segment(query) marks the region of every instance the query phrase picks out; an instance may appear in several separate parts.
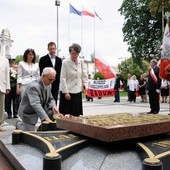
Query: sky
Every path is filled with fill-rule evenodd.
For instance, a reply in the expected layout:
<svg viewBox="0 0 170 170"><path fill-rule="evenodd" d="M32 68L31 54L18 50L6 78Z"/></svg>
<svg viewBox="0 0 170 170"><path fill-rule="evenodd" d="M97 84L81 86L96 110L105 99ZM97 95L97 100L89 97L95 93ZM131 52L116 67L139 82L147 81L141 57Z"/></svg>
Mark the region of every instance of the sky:
<svg viewBox="0 0 170 170"><path fill-rule="evenodd" d="M57 24L57 8L55 5L55 0L1 0L0 11L0 30L8 28L10 32L11 38L14 41L12 45L11 52L12 58L18 55L22 55L27 48L31 48L35 49L36 54L40 56L46 55L48 53L47 48L47 44L52 41L57 42L57 26L59 35L58 39L59 57L65 56L65 58L69 57L68 48L72 43L79 43L82 47L82 51L81 55L87 60L91 60L91 56L95 48L96 53L100 55L104 60L112 66L115 66L127 57L130 57L130 53L126 51L128 47L127 48L126 42L123 42L123 37L122 28L124 20L123 15L122 17L118 11L123 1L124 0L119 0L115 1L111 0L61 0L58 9L58 27ZM78 11L84 8L90 12L94 12L94 8L97 13L102 19L102 21L97 18L86 16L80 16L70 13L69 12L69 4L73 5Z"/></svg>

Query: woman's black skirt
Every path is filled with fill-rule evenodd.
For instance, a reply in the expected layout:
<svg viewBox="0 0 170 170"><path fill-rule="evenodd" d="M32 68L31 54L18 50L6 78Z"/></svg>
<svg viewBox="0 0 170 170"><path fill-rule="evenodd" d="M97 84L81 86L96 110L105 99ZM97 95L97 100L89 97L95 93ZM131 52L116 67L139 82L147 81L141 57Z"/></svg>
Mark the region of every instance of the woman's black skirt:
<svg viewBox="0 0 170 170"><path fill-rule="evenodd" d="M74 94L70 93L71 99L72 100L68 100L65 98L65 94L61 92L60 93L60 97L59 108L59 112L65 115L65 114L69 114L75 116L83 115L82 99L82 93L80 92L76 94Z"/></svg>
<svg viewBox="0 0 170 170"><path fill-rule="evenodd" d="M161 89L161 96L169 96L169 89Z"/></svg>

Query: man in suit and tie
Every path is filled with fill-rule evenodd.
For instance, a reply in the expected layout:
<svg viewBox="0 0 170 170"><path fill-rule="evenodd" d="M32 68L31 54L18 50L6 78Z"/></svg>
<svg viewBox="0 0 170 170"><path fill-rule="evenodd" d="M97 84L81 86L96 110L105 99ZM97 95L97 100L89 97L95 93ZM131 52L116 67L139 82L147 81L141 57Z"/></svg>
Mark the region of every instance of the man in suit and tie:
<svg viewBox="0 0 170 170"><path fill-rule="evenodd" d="M149 113L148 111L148 114L158 114L160 110L159 97L160 93L161 79L159 77L159 67L157 65L157 61L156 59L152 59L150 62L150 68L149 73L147 86L149 98L150 108L151 109Z"/></svg>
<svg viewBox="0 0 170 170"><path fill-rule="evenodd" d="M51 117L52 119L53 114L57 114L59 113L55 103L55 101L51 93L51 84L55 81L56 75L56 71L51 67L45 67L43 71L39 80L34 81L27 86L20 104L18 112L20 117L22 120L22 122L17 122L16 127L18 129L29 131L35 130L35 125L37 122L39 117L41 121L43 121L52 122Z"/></svg>
<svg viewBox="0 0 170 170"><path fill-rule="evenodd" d="M9 63L8 59L7 59L4 57L0 56L0 131L3 131L3 128L2 128L4 121L4 112L5 94L9 94L10 92L10 84L9 69Z"/></svg>
<svg viewBox="0 0 170 170"><path fill-rule="evenodd" d="M55 70L57 74L56 80L53 82L51 90L53 96L56 102L56 106L57 105L58 93L59 90L60 76L62 61L59 57L56 56L56 52L57 48L55 43L54 42L50 42L49 44L48 42L48 49L49 53L46 55L40 58L39 65L40 71L40 75L41 75L44 68L47 67L53 67Z"/></svg>

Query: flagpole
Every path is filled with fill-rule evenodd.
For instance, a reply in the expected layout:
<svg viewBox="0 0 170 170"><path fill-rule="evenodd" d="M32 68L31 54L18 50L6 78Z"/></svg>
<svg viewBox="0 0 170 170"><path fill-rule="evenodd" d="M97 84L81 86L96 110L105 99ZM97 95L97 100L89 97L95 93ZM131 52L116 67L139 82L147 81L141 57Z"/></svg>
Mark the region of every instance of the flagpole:
<svg viewBox="0 0 170 170"><path fill-rule="evenodd" d="M83 56L83 15L81 15L81 59Z"/></svg>
<svg viewBox="0 0 170 170"><path fill-rule="evenodd" d="M70 44L70 11L68 14L68 48Z"/></svg>
<svg viewBox="0 0 170 170"><path fill-rule="evenodd" d="M96 55L95 43L95 39L96 35L95 34L96 34L95 29L95 5L94 7L94 60ZM94 73L96 73L96 67L94 62Z"/></svg>
<svg viewBox="0 0 170 170"><path fill-rule="evenodd" d="M55 2L55 4L57 8L57 55L59 58L59 22L58 11L58 7L60 6L60 2L61 1L57 0Z"/></svg>

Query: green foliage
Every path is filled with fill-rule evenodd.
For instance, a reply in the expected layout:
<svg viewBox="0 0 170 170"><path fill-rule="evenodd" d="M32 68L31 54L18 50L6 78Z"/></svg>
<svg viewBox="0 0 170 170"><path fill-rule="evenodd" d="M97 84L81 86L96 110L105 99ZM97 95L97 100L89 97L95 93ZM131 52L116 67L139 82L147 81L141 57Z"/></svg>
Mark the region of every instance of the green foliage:
<svg viewBox="0 0 170 170"><path fill-rule="evenodd" d="M162 12L162 10L167 11L169 11L170 5L170 1L168 0L151 0L149 3L149 7L152 14L153 15L155 15Z"/></svg>
<svg viewBox="0 0 170 170"><path fill-rule="evenodd" d="M136 78L140 78L140 75L144 73L148 73L149 63L147 61L143 60L142 60L140 65L138 65L138 64L134 62L133 58L129 58L126 60L121 62L118 66L119 71L121 76L121 80L122 80L124 85L126 85L128 77L128 74L135 75L138 77Z"/></svg>
<svg viewBox="0 0 170 170"><path fill-rule="evenodd" d="M101 73L100 72L96 72L94 75L93 79L95 80L100 79L100 80L105 78L101 75Z"/></svg>
<svg viewBox="0 0 170 170"><path fill-rule="evenodd" d="M15 62L17 64L21 61L23 60L23 55L18 55L17 57L16 55ZM39 62L39 55L36 55L36 62Z"/></svg>
<svg viewBox="0 0 170 170"><path fill-rule="evenodd" d="M124 36L124 40L129 46L128 51L130 51L132 55L132 56L136 61L139 65L142 59L144 59L148 61L150 61L153 57L158 59L160 57L156 54L158 54L158 50L161 44L162 40L162 30L161 17L161 13L159 13L154 16L152 16L150 12L149 5L150 0L136 0L138 1L130 0L124 0L119 10L119 12L122 14L120 15L124 15L125 20L122 31L123 31Z"/></svg>
<svg viewBox="0 0 170 170"><path fill-rule="evenodd" d="M16 55L15 62L17 64L21 61L23 60L23 55L18 55L17 57Z"/></svg>

